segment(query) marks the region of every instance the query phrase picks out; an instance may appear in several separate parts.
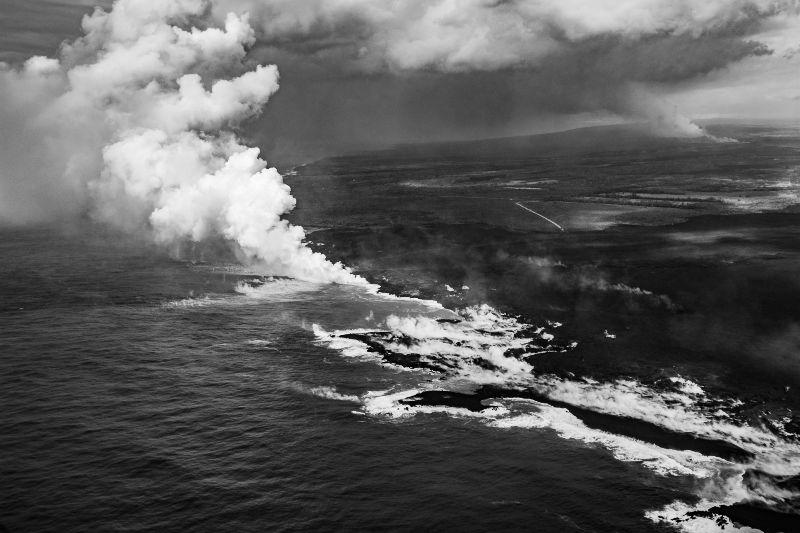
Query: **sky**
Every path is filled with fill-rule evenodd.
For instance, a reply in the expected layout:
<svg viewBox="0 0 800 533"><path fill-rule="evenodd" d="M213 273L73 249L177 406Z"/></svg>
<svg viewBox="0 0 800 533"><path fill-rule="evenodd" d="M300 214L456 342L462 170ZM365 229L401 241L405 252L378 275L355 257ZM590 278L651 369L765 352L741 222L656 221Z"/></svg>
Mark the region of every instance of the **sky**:
<svg viewBox="0 0 800 533"><path fill-rule="evenodd" d="M0 4L0 61L19 62L33 55L55 55L61 42L67 39L73 39L80 35L81 18L92 10L95 5L110 7L111 1L100 2L79 0L3 0Z"/></svg>
<svg viewBox="0 0 800 533"><path fill-rule="evenodd" d="M608 119L607 114L621 112L602 92L608 87L617 92L620 78L647 84L649 91L695 118L800 118L800 27L796 2L641 1L480 2L472 1L394 2L329 1L219 0L212 8L219 19L226 11L249 12L260 35L252 53L261 62L277 62L285 88L266 118L281 122L287 143L337 136L360 141L385 136L404 139L465 138L532 132ZM0 60L18 62L32 55L56 55L60 42L80 36L80 19L96 5L109 9L111 0L4 0L0 13Z"/></svg>
<svg viewBox="0 0 800 533"><path fill-rule="evenodd" d="M742 120L782 119L798 122L800 95L800 0L243 0L119 0L96 9L92 0L0 0L0 224L22 225L90 219L175 249L186 243L220 238L231 244L241 262L263 266L263 271L307 280L364 283L342 264L332 263L306 246L304 229L284 220L297 203L277 168L353 150L382 147L399 142L472 139L525 134L624 121L644 122L655 136L714 138L692 119L707 118Z"/></svg>
<svg viewBox="0 0 800 533"><path fill-rule="evenodd" d="M664 122L661 115L677 113L695 119L800 120L800 19L796 0L346 0L213 0L190 25L223 24L228 12L247 13L256 37L247 57L253 63L277 63L281 88L248 131L249 137L278 156L411 141L478 138L525 134L626 120ZM0 10L0 60L15 65L34 55L58 56L60 43L81 36L81 18L97 4L108 10L111 0L3 0Z"/></svg>

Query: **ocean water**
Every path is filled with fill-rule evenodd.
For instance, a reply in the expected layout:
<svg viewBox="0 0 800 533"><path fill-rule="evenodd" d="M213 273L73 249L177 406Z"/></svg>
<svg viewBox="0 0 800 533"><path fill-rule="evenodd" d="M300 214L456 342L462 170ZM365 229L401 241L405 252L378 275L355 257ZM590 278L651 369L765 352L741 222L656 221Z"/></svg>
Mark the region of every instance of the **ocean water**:
<svg viewBox="0 0 800 533"><path fill-rule="evenodd" d="M651 476L613 460L606 452L561 443L554 435L499 431L467 419L439 416L399 422L372 418L359 411L361 395L421 379L367 360L344 358L335 350L317 345L311 323L333 328L363 323L367 313L428 311L426 306L377 298L345 287L322 287L285 280L273 281L275 287L250 296L235 292L238 277L108 244L106 237L67 239L22 230L5 236L3 256L26 261L3 276L17 286L15 295L6 280L2 334L3 522L9 531L165 530L279 530L473 527L477 529L548 527L609 527L624 518L636 530L644 519L616 488L625 483L640 485L627 492L643 502L666 502L672 495L653 486ZM187 293L211 285L202 297L186 298ZM602 509L612 498L627 510Z"/></svg>
<svg viewBox="0 0 800 533"><path fill-rule="evenodd" d="M684 143L599 147L556 139L541 146L438 147L343 157L299 168L288 177L300 204L292 219L308 228L312 245L382 286L382 292L263 276L237 267L216 244L165 251L86 223L57 227L3 229L0 235L0 522L7 531L251 531L366 530L501 531L797 531L800 461L800 325L798 262L800 215L794 210L800 138L779 130L741 129L723 134L744 140L738 146ZM518 202L559 223L564 231L516 206Z"/></svg>

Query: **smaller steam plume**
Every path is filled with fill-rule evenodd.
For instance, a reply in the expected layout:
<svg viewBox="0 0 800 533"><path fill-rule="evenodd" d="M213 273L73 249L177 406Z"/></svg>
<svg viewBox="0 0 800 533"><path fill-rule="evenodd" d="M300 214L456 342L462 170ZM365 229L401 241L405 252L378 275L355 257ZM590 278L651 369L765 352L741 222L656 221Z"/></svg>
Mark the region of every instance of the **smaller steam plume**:
<svg viewBox="0 0 800 533"><path fill-rule="evenodd" d="M624 97L624 107L625 113L635 119L645 120L654 135L663 137L684 138L702 138L716 142L738 142L733 139L715 136L709 133L702 127L684 115L680 113L677 106L655 96L646 91L643 87L632 84L628 87L627 92L623 91Z"/></svg>

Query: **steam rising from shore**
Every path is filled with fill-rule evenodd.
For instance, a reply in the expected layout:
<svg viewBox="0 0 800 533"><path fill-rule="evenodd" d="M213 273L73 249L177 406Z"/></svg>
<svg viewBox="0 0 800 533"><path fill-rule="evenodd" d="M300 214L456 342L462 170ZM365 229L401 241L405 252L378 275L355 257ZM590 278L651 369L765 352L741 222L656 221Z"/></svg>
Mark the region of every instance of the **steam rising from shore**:
<svg viewBox="0 0 800 533"><path fill-rule="evenodd" d="M0 215L13 221L28 221L53 215L88 210L94 218L130 232L148 232L157 243L198 242L214 236L229 240L242 260L269 273L322 282L366 283L340 264L333 264L304 245L304 230L281 219L296 203L278 172L259 157L259 150L242 145L232 130L244 120L256 115L278 88L278 71L274 65L246 68L245 55L255 38L246 15L227 14L222 27L184 29L190 21L205 15L209 5L203 0L118 0L111 12L97 11L83 20L84 37L64 47L60 59L32 57L18 70L4 66L0 73L3 103L19 127L20 143L3 143L4 176Z"/></svg>

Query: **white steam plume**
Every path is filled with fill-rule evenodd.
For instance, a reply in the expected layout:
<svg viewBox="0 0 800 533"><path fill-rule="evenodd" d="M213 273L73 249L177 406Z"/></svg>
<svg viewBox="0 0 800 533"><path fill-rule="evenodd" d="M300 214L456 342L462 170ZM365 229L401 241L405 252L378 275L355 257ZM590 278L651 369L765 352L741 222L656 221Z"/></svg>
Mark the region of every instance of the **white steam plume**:
<svg viewBox="0 0 800 533"><path fill-rule="evenodd" d="M3 139L0 218L21 223L87 209L97 219L131 231L148 231L158 243L197 242L218 235L232 242L241 258L269 273L313 281L366 284L339 263L333 264L304 245L304 230L280 218L296 205L280 174L259 157L259 149L243 146L230 129L258 112L278 87L278 71L274 65L246 69L244 62L247 49L256 39L245 15L227 14L222 28L186 29L190 21L204 17L210 7L205 0L118 0L110 12L98 10L83 20L84 37L64 47L59 60L33 56L19 70L0 64L0 101L4 120L14 125L15 138ZM13 130L4 124L4 136Z"/></svg>

